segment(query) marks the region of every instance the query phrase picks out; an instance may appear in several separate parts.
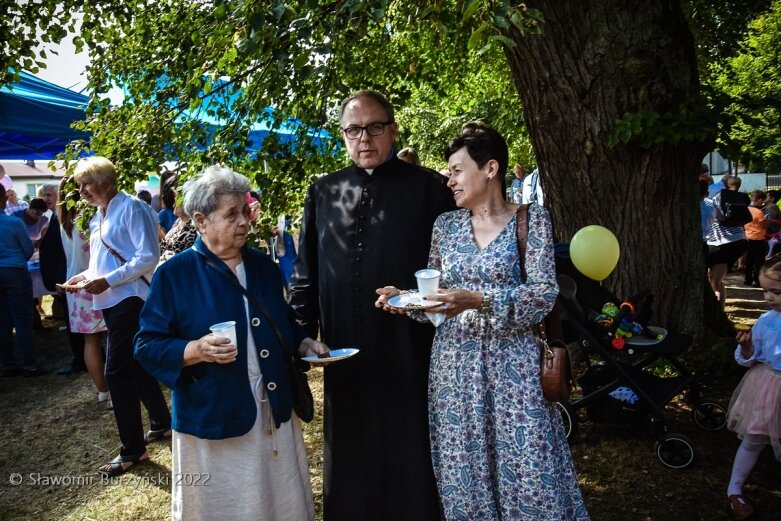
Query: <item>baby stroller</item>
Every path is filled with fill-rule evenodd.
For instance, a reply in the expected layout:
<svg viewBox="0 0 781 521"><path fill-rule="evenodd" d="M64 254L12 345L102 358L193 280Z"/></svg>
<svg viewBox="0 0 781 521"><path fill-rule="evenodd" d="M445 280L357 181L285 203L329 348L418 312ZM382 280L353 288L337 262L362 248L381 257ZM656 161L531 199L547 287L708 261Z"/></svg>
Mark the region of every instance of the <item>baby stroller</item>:
<svg viewBox="0 0 781 521"><path fill-rule="evenodd" d="M569 439L577 430L577 411L584 408L589 421L618 425L647 421L653 426L658 436L655 446L656 457L667 467L678 469L687 467L694 459L695 452L693 442L685 435L670 431L665 418L664 407L678 395L686 391L685 397L692 408L692 420L703 430L714 431L726 426L726 407L719 402L704 397L702 387L677 357L688 349L692 342L691 336L646 325L651 315L652 292L646 290L623 302L600 284L580 274L569 259L568 248L557 248L556 264L560 288L559 302L565 343L577 342L583 353L586 369L578 379L583 395L569 403L557 402ZM662 359L674 369L674 377L661 377L648 371L648 367ZM611 316L605 316L606 303L616 303L608 311ZM626 336L634 328L633 337Z"/></svg>

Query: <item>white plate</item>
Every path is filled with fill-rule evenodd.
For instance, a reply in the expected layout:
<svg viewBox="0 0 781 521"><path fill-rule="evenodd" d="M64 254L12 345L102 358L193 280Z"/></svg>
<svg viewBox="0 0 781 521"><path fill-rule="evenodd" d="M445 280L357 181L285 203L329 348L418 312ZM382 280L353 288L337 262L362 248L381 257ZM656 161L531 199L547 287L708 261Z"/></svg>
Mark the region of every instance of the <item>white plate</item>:
<svg viewBox="0 0 781 521"><path fill-rule="evenodd" d="M417 291L411 291L409 292L404 292L389 299L388 304L392 307L407 310L418 310L433 307L441 304L440 302L425 300L422 297Z"/></svg>
<svg viewBox="0 0 781 521"><path fill-rule="evenodd" d="M61 288L65 290L79 290L83 289L83 284L69 284L63 283L61 284L55 284L55 286Z"/></svg>
<svg viewBox="0 0 781 521"><path fill-rule="evenodd" d="M656 326L647 326L646 329L658 338L650 338L644 333L626 339L625 343L631 345L644 346L654 345L663 341L666 337L668 333L666 329Z"/></svg>
<svg viewBox="0 0 781 521"><path fill-rule="evenodd" d="M314 366L323 366L338 361L346 359L353 356L359 352L359 350L355 348L343 348L339 349L330 349L330 356L325 358L321 358L314 356L302 357L303 360Z"/></svg>

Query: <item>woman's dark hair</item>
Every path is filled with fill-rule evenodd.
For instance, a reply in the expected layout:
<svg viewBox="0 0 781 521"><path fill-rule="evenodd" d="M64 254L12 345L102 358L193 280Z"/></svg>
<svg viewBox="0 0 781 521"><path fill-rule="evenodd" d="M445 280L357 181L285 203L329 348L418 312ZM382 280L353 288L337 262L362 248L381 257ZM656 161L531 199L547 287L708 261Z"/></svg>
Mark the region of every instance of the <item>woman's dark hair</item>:
<svg viewBox="0 0 781 521"><path fill-rule="evenodd" d="M72 238L72 233L74 226L74 222L77 212L77 208L75 204L68 208L68 200L77 201L80 199L79 191L74 189L71 177L63 177L59 184L59 197L57 205L57 213L59 222L61 227L69 238ZM70 184L71 191L68 190Z"/></svg>
<svg viewBox="0 0 781 521"><path fill-rule="evenodd" d="M707 180L700 179L699 182L699 196L707 196L709 192L709 184Z"/></svg>
<svg viewBox="0 0 781 521"><path fill-rule="evenodd" d="M506 196L506 176L509 160L508 148L505 140L497 131L481 122L476 121L463 124L461 135L451 140L445 149L444 155L446 162L452 154L465 147L467 152L473 161L481 168L490 160L498 161L499 169L496 175L500 178L502 197Z"/></svg>
<svg viewBox="0 0 781 521"><path fill-rule="evenodd" d="M174 209L176 202L176 195L174 189L176 181L176 176L172 174L166 178L161 185L161 199L165 208L172 210Z"/></svg>
<svg viewBox="0 0 781 521"><path fill-rule="evenodd" d="M151 205L151 201L152 197L151 193L147 190L142 189L137 192L137 197L146 203L150 205Z"/></svg>
<svg viewBox="0 0 781 521"><path fill-rule="evenodd" d="M29 208L35 210L37 210L43 213L47 211L47 206L44 200L40 198L35 198L30 201Z"/></svg>

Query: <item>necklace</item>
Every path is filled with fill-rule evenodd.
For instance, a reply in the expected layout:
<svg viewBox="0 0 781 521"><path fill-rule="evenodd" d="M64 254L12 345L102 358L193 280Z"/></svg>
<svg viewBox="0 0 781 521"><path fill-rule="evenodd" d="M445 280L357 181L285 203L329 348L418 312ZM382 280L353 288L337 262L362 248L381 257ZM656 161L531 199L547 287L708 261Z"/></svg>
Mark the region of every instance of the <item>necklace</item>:
<svg viewBox="0 0 781 521"><path fill-rule="evenodd" d="M485 219L497 217L502 217L509 213L513 208L505 202L499 210L495 212L490 212L488 207L484 208L482 212L472 212L472 219L478 218L479 219Z"/></svg>

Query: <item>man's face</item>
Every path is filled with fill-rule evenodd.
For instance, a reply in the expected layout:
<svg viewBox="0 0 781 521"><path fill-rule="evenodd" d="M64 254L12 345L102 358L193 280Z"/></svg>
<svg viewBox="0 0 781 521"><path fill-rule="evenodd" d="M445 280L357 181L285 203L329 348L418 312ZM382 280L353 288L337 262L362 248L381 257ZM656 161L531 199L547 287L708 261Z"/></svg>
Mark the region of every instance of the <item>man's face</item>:
<svg viewBox="0 0 781 521"><path fill-rule="evenodd" d="M349 139L343 130L352 127L366 127L373 124L387 123L389 118L383 107L371 98L363 96L353 100L346 106L341 120L342 134L349 155L358 168L373 169L385 162L388 158L397 135L397 126L395 122L384 125L382 134L373 136L364 128L359 137L355 139Z"/></svg>
<svg viewBox="0 0 781 521"><path fill-rule="evenodd" d="M15 205L18 203L17 195L13 189L6 191L7 199L8 203Z"/></svg>
<svg viewBox="0 0 781 521"><path fill-rule="evenodd" d="M43 188L41 196L49 210L54 210L58 199L57 194L57 189L52 186L48 186Z"/></svg>

